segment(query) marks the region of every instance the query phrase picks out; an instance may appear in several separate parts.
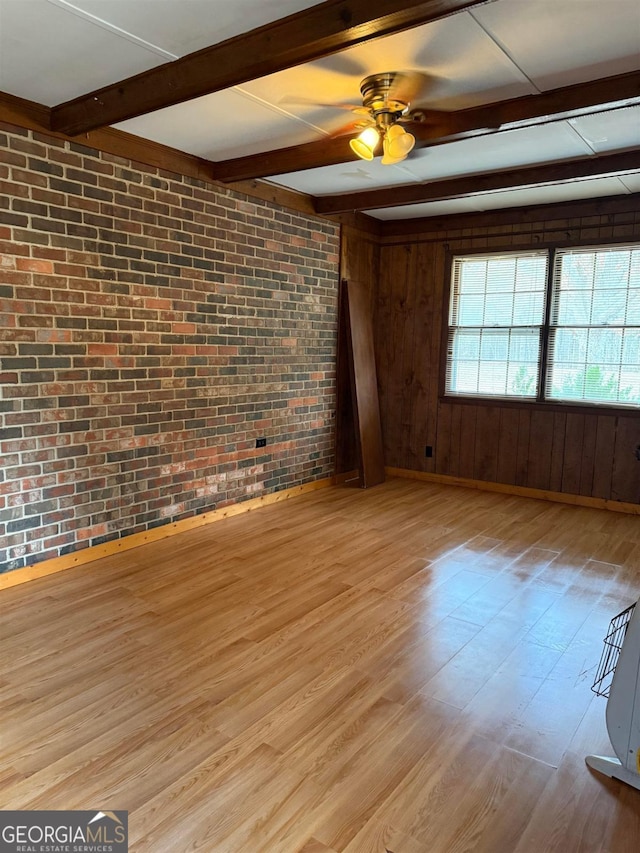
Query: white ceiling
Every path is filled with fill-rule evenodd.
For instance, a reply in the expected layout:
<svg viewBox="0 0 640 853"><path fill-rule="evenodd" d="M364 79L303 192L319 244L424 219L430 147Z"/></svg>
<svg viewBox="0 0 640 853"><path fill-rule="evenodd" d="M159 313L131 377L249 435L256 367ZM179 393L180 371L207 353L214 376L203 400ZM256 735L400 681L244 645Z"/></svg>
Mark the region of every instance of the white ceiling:
<svg viewBox="0 0 640 853"><path fill-rule="evenodd" d="M354 120L349 110L315 103L342 104L358 102L360 80L368 74L390 70L419 70L430 79L418 102L433 109L456 110L640 69L640 3L636 0L498 0L414 30L365 43L333 56L121 123L118 128L211 160L222 160L326 138ZM0 0L0 90L51 106L313 5L307 0L71 0ZM401 166L391 167L359 161L274 177L274 183L312 195L334 194L408 184L635 148L640 145L640 107L435 146L414 152ZM369 212L385 220L639 192L640 176L631 175L620 178L601 178Z"/></svg>

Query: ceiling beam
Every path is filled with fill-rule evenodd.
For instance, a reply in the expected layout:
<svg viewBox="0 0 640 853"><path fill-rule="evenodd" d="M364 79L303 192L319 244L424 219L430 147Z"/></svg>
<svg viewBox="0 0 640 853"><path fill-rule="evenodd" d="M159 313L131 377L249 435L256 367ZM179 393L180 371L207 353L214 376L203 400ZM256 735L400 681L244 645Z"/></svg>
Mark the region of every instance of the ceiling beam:
<svg viewBox="0 0 640 853"><path fill-rule="evenodd" d="M508 130L549 123L607 110L618 109L640 103L640 70L584 83L567 86L536 95L520 97L454 112L430 112L426 123L407 126L416 137L417 148ZM347 135L323 140L215 163L212 170L217 180L228 182L265 177L354 161L354 156L347 142Z"/></svg>
<svg viewBox="0 0 640 853"><path fill-rule="evenodd" d="M320 4L168 63L79 97L53 108L51 116L51 129L72 136L221 90L304 63L327 56L371 39L410 29L495 0L327 0Z"/></svg>
<svg viewBox="0 0 640 853"><path fill-rule="evenodd" d="M430 201L455 198L502 190L523 188L599 176L609 176L640 170L640 148L629 151L564 161L548 165L528 167L461 177L418 184L413 184L378 190L317 197L314 204L316 212L323 215L416 204Z"/></svg>
<svg viewBox="0 0 640 853"><path fill-rule="evenodd" d="M531 223L547 220L574 220L573 224L567 224L563 231L569 233L582 230L583 226L580 220L586 217L608 217L611 223L615 214L636 212L640 203L640 192L626 195L605 196L594 198L523 206L462 213L439 214L434 216L401 220L375 220L371 217L360 214L362 218L370 219L378 223L382 245L396 245L406 243L409 238L414 239L420 234L425 239L436 239L442 243L442 236L439 232L471 228L480 228L512 226L504 240L512 245L514 236L524 233L531 236Z"/></svg>
<svg viewBox="0 0 640 853"><path fill-rule="evenodd" d="M598 112L629 107L640 103L640 70L628 73L602 78L562 87L539 94L515 98L457 112L452 114L452 138L462 138L477 129L485 128L489 130L507 130L573 118Z"/></svg>

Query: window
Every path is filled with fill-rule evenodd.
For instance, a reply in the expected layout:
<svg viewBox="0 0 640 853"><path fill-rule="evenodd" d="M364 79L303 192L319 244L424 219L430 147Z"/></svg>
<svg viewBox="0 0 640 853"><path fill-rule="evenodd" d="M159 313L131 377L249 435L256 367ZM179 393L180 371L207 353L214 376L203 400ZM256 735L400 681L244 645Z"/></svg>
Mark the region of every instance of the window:
<svg viewBox="0 0 640 853"><path fill-rule="evenodd" d="M453 257L445 386L447 395L569 403L640 407L640 245L588 247L509 253L458 256Z"/></svg>

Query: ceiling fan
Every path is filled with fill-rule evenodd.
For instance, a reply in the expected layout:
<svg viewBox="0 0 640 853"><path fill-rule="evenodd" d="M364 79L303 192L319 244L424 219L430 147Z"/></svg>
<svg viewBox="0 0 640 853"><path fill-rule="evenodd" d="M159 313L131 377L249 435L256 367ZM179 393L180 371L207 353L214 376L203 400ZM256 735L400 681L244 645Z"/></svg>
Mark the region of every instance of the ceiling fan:
<svg viewBox="0 0 640 853"><path fill-rule="evenodd" d="M353 134L354 130L360 130L359 135L349 140L350 149L361 159L371 161L378 154L382 153L381 164L392 165L402 162L411 152L416 144L416 132L419 126L439 118L441 111L423 107L411 107L412 102L422 96L427 85L431 88L436 79L420 71L390 71L368 75L361 80L360 87L363 103L328 103L299 97L282 99L284 102L347 110L362 118L338 130L333 136L340 137Z"/></svg>
<svg viewBox="0 0 640 853"><path fill-rule="evenodd" d="M353 108L354 112L368 117L366 125L360 134L349 143L354 153L363 160L373 160L381 141L383 154L381 164L392 165L403 161L413 149L415 145L415 137L403 127L404 123L420 120L420 111L410 111L411 101L425 77L417 72L385 72L364 77L360 86L363 102L362 107Z"/></svg>

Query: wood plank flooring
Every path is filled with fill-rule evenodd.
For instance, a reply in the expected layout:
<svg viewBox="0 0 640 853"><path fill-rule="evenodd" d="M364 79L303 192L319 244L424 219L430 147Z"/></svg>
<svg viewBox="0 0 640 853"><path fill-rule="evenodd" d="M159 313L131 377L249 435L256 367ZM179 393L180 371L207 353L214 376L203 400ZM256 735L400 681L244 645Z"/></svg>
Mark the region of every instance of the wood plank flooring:
<svg viewBox="0 0 640 853"><path fill-rule="evenodd" d="M140 853L537 853L635 853L640 849L640 792L592 773L583 763L586 753L611 754L604 719L606 702L589 691L610 618L640 596L640 521L634 516L398 479L368 491L331 488L1 592L2 669L0 673L0 800L2 809L128 809L131 850Z"/></svg>

